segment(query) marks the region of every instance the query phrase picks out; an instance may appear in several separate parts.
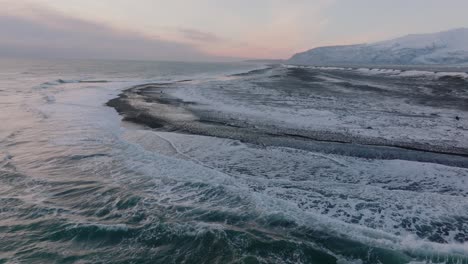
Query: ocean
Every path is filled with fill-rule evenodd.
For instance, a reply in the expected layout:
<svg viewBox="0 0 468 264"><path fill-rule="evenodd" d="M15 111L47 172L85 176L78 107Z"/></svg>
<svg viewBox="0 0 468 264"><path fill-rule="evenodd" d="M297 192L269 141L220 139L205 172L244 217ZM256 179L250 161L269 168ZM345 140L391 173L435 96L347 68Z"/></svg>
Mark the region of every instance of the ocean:
<svg viewBox="0 0 468 264"><path fill-rule="evenodd" d="M467 79L463 71L388 69L274 66L248 63L205 63L73 60L25 60L1 59L0 64L0 263L468 263L468 140Z"/></svg>

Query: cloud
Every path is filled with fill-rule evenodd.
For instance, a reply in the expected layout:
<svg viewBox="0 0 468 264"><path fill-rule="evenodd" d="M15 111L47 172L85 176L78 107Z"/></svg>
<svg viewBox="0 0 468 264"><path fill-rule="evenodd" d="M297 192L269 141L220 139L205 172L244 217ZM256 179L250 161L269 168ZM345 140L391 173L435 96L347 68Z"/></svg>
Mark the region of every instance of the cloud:
<svg viewBox="0 0 468 264"><path fill-rule="evenodd" d="M8 52L17 51L20 46L29 51L35 46L36 51L30 53L38 54L37 48L43 49L43 54L60 52L60 55L91 56L118 58L173 60L209 60L229 57L246 58L287 58L296 52L321 44L319 37L328 23L324 12L335 0L296 0L292 1L276 0L265 0L251 1L247 0L227 1L221 4L215 0L186 1L142 0L137 4L127 0L116 1L106 0L101 1L85 0L76 1L44 0L0 0L2 4L3 19L16 20L17 25L27 23L32 32L20 36L13 34L15 39L23 40L8 46ZM7 39L0 39L1 52L5 53ZM10 10L12 5L22 6L22 11ZM4 26L5 21L0 21L0 34ZM24 37L29 35L37 35L34 39ZM41 36L51 36L45 41Z"/></svg>
<svg viewBox="0 0 468 264"><path fill-rule="evenodd" d="M155 37L150 37L140 33L127 30L121 30L113 28L107 25L64 16L57 12L39 7L35 7L26 12L11 9L6 12L0 12L0 35L5 36L0 39L0 55L7 56L40 57L120 59L172 60L192 61L197 60L218 60L219 58L207 55L190 44L166 40ZM215 37L195 31L185 31L185 33L201 40L207 40Z"/></svg>
<svg viewBox="0 0 468 264"><path fill-rule="evenodd" d="M222 39L216 35L211 33L201 31L196 29L185 28L181 28L177 30L182 36L184 38L190 41L203 42L210 42L210 43L223 41L222 40Z"/></svg>
<svg viewBox="0 0 468 264"><path fill-rule="evenodd" d="M312 1L306 0L285 1L281 0L262 0L254 1L240 0L235 2L242 7L243 13L239 13L233 16L225 15L222 23L232 25L236 30L231 30L237 33L229 43L225 42L209 47L211 54L230 54L233 56L239 56L261 58L289 58L292 54L309 48L319 42L316 36L327 27L327 17L322 13L336 0L316 0ZM250 9L244 9L247 4ZM250 16L243 14L251 12Z"/></svg>

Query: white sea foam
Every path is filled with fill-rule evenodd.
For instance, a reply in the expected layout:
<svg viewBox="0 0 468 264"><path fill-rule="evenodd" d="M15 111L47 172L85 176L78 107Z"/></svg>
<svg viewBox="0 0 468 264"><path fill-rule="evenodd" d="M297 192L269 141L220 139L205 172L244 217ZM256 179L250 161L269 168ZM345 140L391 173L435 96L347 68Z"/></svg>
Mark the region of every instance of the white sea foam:
<svg viewBox="0 0 468 264"><path fill-rule="evenodd" d="M419 218L419 224L428 224L434 221L450 219L467 210L465 198L436 193L450 186L466 191L468 187L462 176L467 169L452 168L439 165L399 161L371 161L340 156L319 154L284 148L253 148L236 141L206 137L141 131L142 135L132 139L139 144L147 144L149 139L156 140L167 139L178 152L164 154L177 157L181 154L188 164L177 162L169 172L151 169L164 167L158 157L157 166L154 161L135 166L152 175L170 173L169 179L220 185L231 195L240 195L252 201L260 218L278 214L310 229L349 238L370 245L427 256L442 254L468 256L468 244L462 244L452 241L446 244L434 243L421 238L417 238L415 234L395 226L404 218ZM392 186L412 186L410 180L416 182L433 181L418 192L394 190ZM173 193L166 197L174 201L183 200L185 205L192 202L181 198L193 196L194 193ZM350 215L363 214L362 222L353 223L344 215L333 215L340 211ZM342 170L335 167L315 171L314 175L309 175L309 170L318 167L326 168L337 162L343 165ZM326 206L317 208L304 206L313 201L321 201ZM182 176L188 165L196 178L186 178ZM370 211L366 209L358 209L360 204L372 204L371 210L381 207L380 211ZM331 205L328 212L322 211ZM192 158L196 158L196 162L192 163ZM227 207L223 210L233 210Z"/></svg>

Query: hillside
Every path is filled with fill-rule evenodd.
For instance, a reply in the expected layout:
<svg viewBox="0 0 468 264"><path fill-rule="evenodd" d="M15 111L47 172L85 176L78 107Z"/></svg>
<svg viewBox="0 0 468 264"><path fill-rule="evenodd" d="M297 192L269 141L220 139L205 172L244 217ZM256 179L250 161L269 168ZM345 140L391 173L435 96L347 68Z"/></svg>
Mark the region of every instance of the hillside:
<svg viewBox="0 0 468 264"><path fill-rule="evenodd" d="M368 44L364 44L341 46L320 47L304 52L296 54L287 62L291 64L316 65L357 64L400 65L442 64L446 65L453 64L468 64L468 28L462 28L430 34L414 34L390 40Z"/></svg>

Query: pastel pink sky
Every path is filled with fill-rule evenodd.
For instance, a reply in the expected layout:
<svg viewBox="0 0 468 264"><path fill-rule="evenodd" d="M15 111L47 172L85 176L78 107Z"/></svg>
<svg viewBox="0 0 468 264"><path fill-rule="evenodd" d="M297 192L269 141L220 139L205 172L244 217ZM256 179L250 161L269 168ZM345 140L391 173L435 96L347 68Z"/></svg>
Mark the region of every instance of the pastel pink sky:
<svg viewBox="0 0 468 264"><path fill-rule="evenodd" d="M151 59L189 59L198 60L206 58L287 58L297 52L324 45L337 45L370 42L412 33L434 32L452 28L468 26L468 17L465 12L468 8L468 0L415 0L411 1L395 0L244 0L229 1L217 0L134 0L0 0L1 7L0 16L4 21L0 26L0 34L11 34L11 39L0 41L0 56L2 45L8 50L15 53L14 45L25 46L33 55L35 43L50 48L49 52L54 53L52 46L65 54L73 44L70 40L77 38L95 38L74 47L88 50L104 51L108 48L113 48L115 52L125 53L125 58L132 58L132 46L138 46L141 50L135 52L135 59L147 56ZM31 37L31 32L39 32L36 39ZM38 35L48 35L53 40L48 40ZM102 43L122 42L114 45Z"/></svg>

